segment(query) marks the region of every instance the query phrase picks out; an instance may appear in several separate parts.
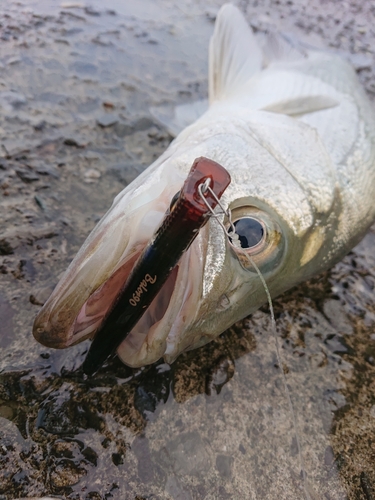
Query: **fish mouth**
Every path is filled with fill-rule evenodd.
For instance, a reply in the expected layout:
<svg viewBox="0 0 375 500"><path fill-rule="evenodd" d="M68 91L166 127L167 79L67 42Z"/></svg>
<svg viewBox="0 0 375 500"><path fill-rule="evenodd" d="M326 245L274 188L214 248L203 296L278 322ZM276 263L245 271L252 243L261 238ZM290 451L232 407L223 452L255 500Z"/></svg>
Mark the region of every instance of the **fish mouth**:
<svg viewBox="0 0 375 500"><path fill-rule="evenodd" d="M128 333L117 349L117 353L122 362L132 367L138 367L153 363L162 357L168 352L174 352L185 329L193 321L201 293L201 279L204 269L204 260L202 250L205 238L198 236L200 241L195 241L183 255L146 311L129 333L124 331L124 336ZM130 251L123 261L110 276L88 299L82 306L71 328L70 336L75 343L88 337L93 337L103 324L117 297L143 250L146 243L138 245Z"/></svg>

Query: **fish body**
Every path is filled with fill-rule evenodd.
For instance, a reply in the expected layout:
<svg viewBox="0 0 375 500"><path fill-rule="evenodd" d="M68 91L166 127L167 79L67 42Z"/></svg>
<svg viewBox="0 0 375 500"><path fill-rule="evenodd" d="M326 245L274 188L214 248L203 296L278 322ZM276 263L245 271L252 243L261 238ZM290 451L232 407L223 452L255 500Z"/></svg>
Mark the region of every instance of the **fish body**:
<svg viewBox="0 0 375 500"><path fill-rule="evenodd" d="M209 52L209 109L178 135L162 156L119 194L106 214L91 233L35 320L33 333L37 340L50 347L63 348L94 336L135 263L163 217L175 193L179 191L195 159L204 156L220 164L229 171L232 181L221 200L225 208L230 208L233 221L243 222L245 236L254 229L261 228L254 241L250 239L246 250L260 269L273 297L335 264L359 241L375 218L375 124L374 111L349 63L336 55L314 50L299 50L269 43L262 49L237 7L227 4L219 10ZM211 218L186 252L145 314L116 351L123 362L134 367L149 364L162 357L171 363L181 352L198 347L212 340L235 322L255 311L266 301L266 293L256 271L233 245L215 220ZM224 226L229 224L221 215Z"/></svg>

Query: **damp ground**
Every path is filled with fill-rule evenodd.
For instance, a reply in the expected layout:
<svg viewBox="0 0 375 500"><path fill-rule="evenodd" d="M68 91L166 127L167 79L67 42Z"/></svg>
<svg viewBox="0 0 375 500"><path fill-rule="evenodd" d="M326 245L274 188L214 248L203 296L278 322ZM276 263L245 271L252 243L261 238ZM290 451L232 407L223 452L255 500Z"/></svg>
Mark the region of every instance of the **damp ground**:
<svg viewBox="0 0 375 500"><path fill-rule="evenodd" d="M31 334L32 320L93 226L109 207L114 196L165 150L172 138L165 127L156 121L149 109L159 106L169 107L207 97L207 47L217 10L223 2L217 0L177 2L173 0L123 2L119 0L61 3L50 0L9 1L0 11L0 267L0 352L0 498L8 500L49 494L66 499L149 499L184 500L249 498L254 499L302 499L298 449L266 308L237 324L207 346L179 357L172 366L161 362L139 370L129 369L114 359L88 380L80 370L88 342L62 352L37 345ZM275 303L280 346L299 431L311 498L370 500L375 498L375 256L375 229L336 267L283 295ZM375 1L260 1L239 2L255 31L282 30L289 35L340 51L352 61L373 103L375 94L374 71Z"/></svg>

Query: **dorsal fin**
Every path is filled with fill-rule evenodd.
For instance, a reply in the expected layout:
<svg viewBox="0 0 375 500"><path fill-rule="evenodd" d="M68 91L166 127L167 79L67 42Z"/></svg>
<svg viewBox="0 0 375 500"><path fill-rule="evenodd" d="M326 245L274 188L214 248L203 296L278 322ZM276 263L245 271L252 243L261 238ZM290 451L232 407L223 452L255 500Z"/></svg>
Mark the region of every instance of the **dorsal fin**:
<svg viewBox="0 0 375 500"><path fill-rule="evenodd" d="M224 4L217 15L214 33L210 40L209 55L209 98L211 104L214 100L219 100L233 94L257 72L261 69L263 57L261 50L252 31L240 11L233 4Z"/></svg>

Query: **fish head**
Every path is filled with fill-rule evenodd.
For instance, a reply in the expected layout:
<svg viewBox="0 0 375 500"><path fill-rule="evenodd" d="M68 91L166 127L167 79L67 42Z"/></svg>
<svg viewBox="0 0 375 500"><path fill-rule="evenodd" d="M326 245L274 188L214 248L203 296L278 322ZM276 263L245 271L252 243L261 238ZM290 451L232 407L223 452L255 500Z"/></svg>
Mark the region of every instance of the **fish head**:
<svg viewBox="0 0 375 500"><path fill-rule="evenodd" d="M256 263L273 297L314 273L328 235L316 239L319 220L327 219L332 207L334 181L327 172L324 179L315 174L315 182L310 174L308 190L269 150L268 146L255 139L251 127L217 120L208 126L197 125L179 136L159 159L116 197L111 208L93 230L36 318L33 333L42 344L56 348L66 348L94 335L106 316L143 249L150 240L168 208L175 193L179 192L195 158L205 156L221 164L231 173L232 182L222 198L223 208L231 210L231 221L225 213L211 218L182 257L144 315L119 347L117 353L123 362L134 367L150 364L162 357L171 363L180 353L200 346L215 338L234 323L259 308L267 299L266 291L251 261ZM230 236L231 222L242 239L244 248L239 250ZM304 161L309 162L309 145L305 137ZM262 117L254 117L254 122L258 127ZM321 195L313 192L318 184ZM313 154L319 156L315 147Z"/></svg>

